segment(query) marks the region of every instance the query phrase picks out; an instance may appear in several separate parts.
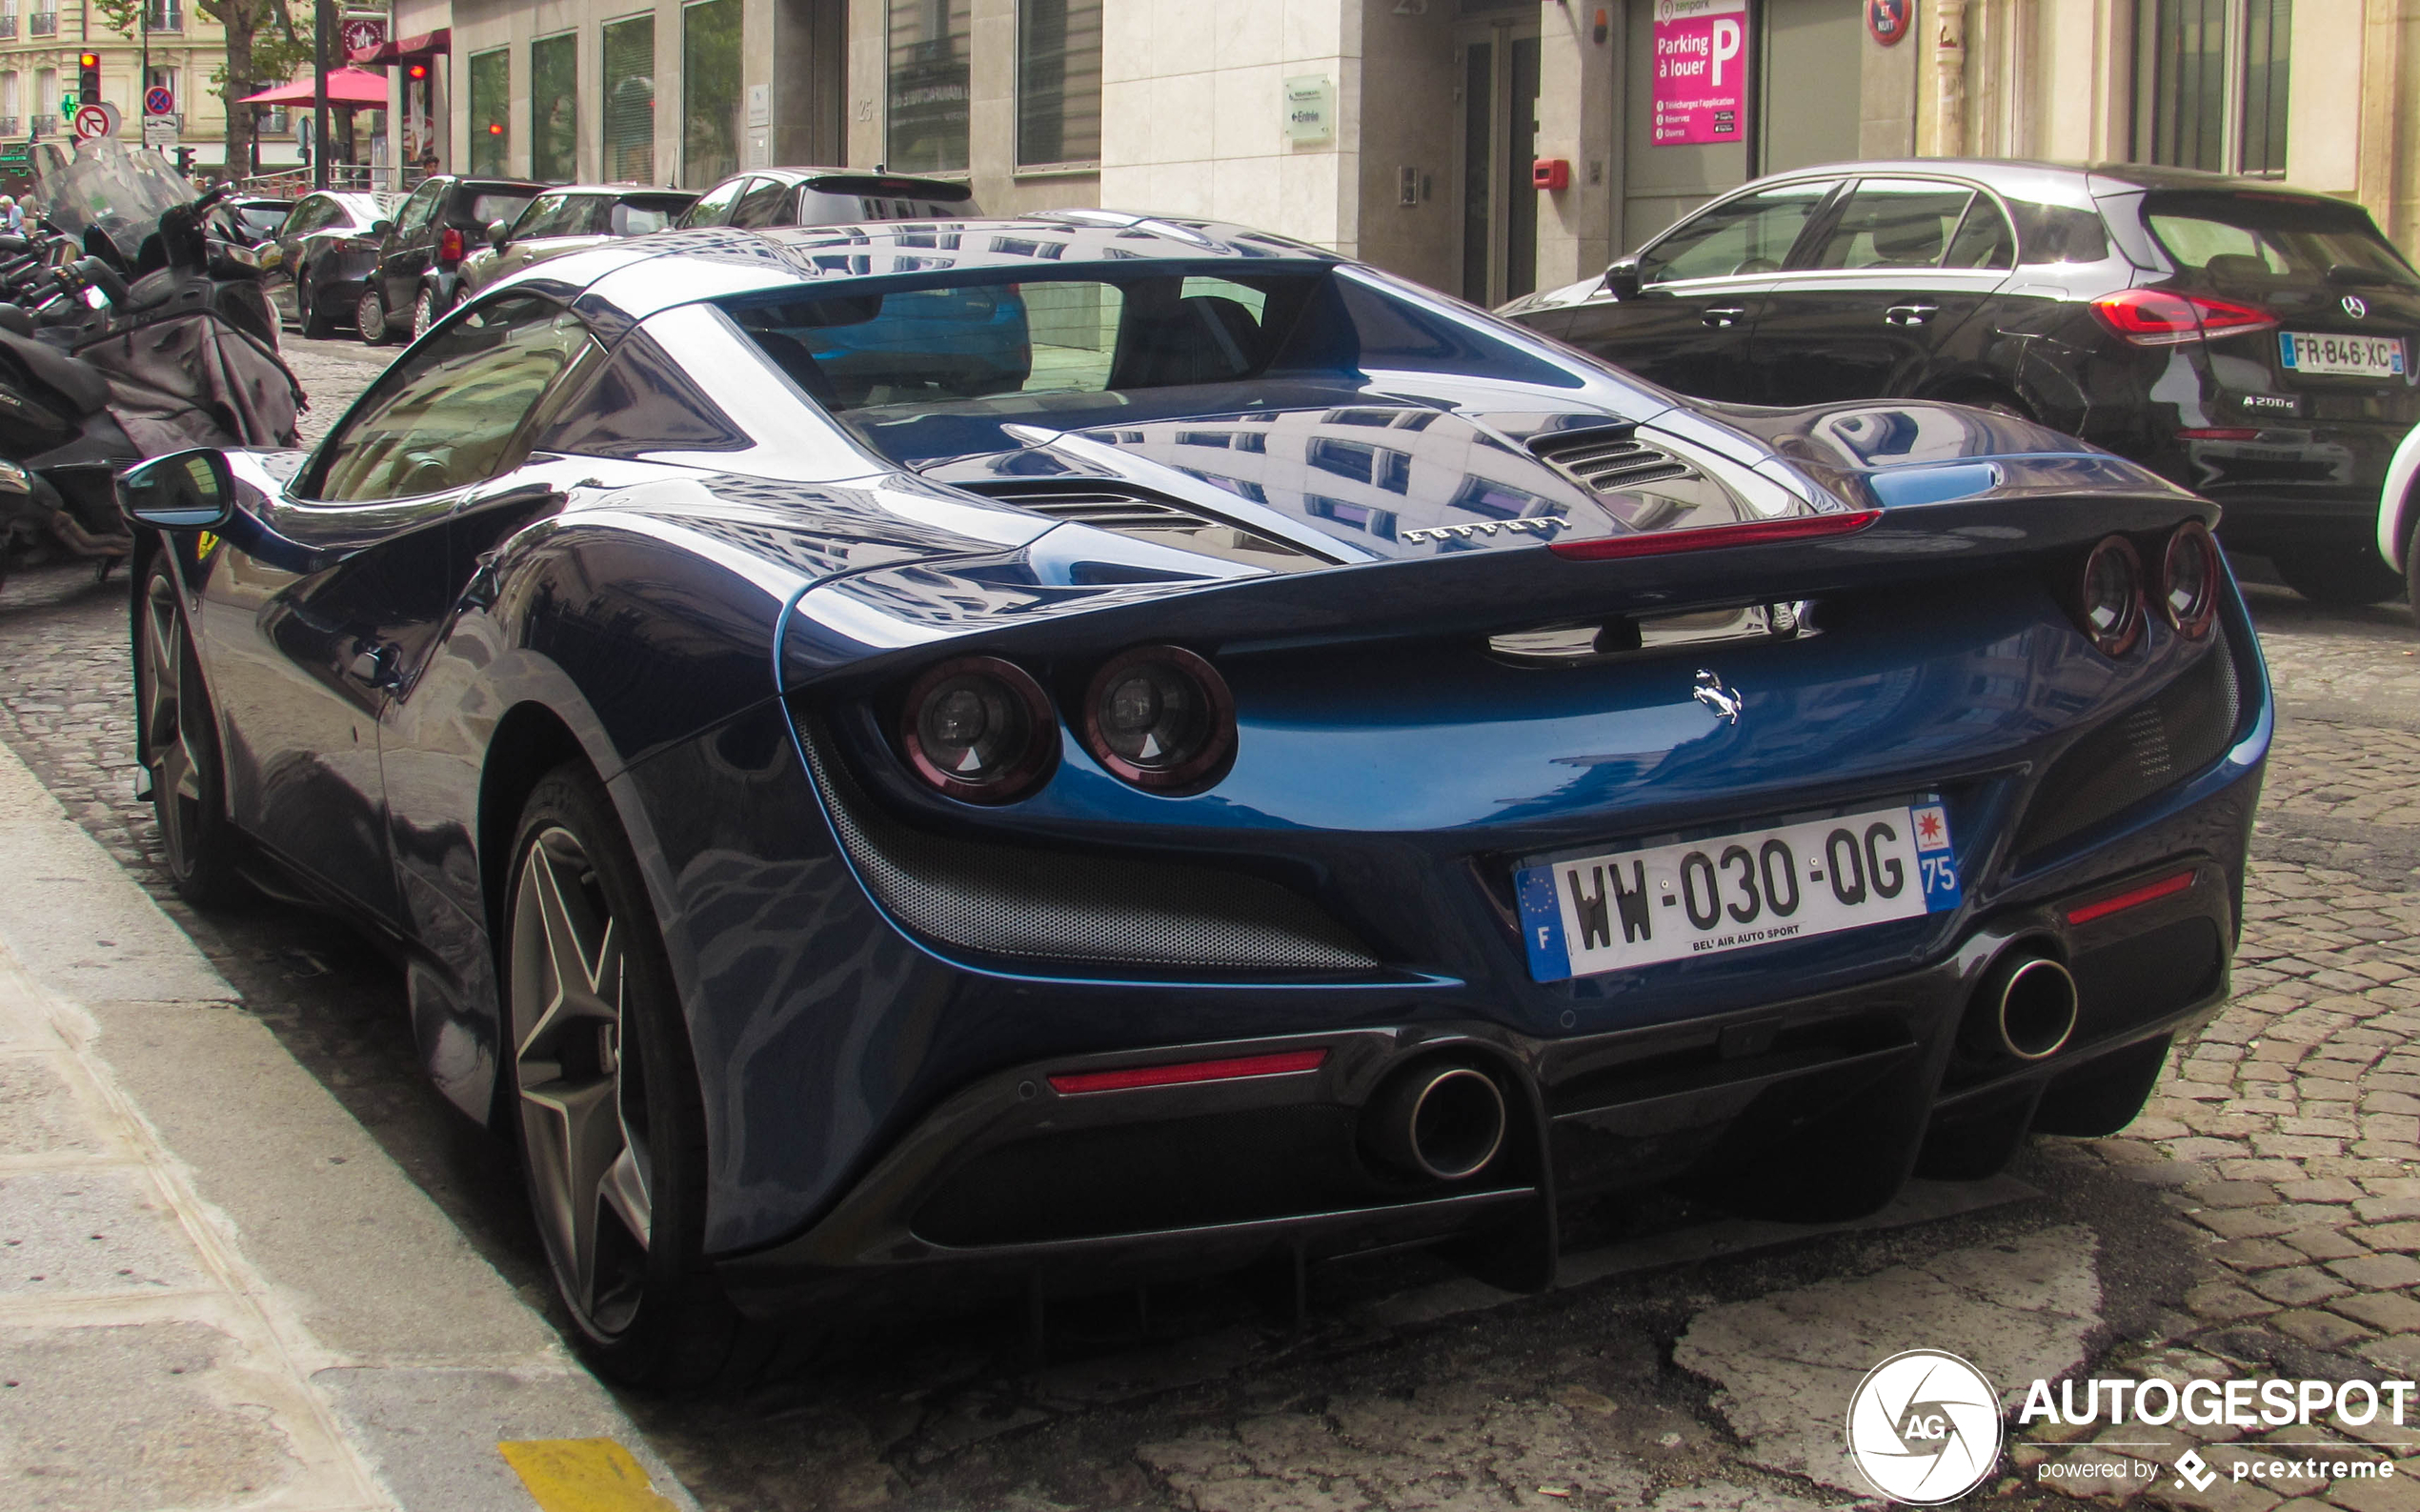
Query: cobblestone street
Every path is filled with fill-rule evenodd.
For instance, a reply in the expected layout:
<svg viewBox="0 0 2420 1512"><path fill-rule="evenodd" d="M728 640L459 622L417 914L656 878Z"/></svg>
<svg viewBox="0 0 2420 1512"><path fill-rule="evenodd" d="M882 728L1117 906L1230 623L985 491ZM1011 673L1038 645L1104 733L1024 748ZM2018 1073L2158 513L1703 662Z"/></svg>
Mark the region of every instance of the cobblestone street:
<svg viewBox="0 0 2420 1512"><path fill-rule="evenodd" d="M1246 1279L1155 1298L1147 1325L1122 1298L1058 1309L1049 1364L1031 1368L1019 1311L897 1329L744 1401L625 1402L702 1506L738 1512L846 1507L1113 1509L1645 1507L1650 1512L1801 1512L1868 1497L1837 1452L1847 1389L1896 1348L1953 1349L2002 1386L2040 1376L2420 1378L2420 640L2402 607L2333 612L2258 584L2249 591L2281 705L2229 1006L2177 1054L2145 1117L2111 1139L2035 1141L2003 1179L1967 1189L1923 1183L1883 1220L1813 1233L1728 1220L1678 1204L1582 1215L1562 1290L1512 1299L1421 1255L1333 1264L1315 1273L1309 1321L1296 1327ZM194 938L276 1036L531 1301L556 1316L510 1159L421 1081L393 966L340 924L271 904L200 917L160 883L151 810L131 798L125 583L62 568L25 572L0 588L0 736ZM2420 1512L2420 1411L2354 1430L2398 1458L2390 1480L2235 1479L2236 1458L2315 1454L2330 1433L2088 1423L2014 1431L2003 1469L1971 1501L2062 1505L2067 1490L2104 1502L2251 1512ZM288 357L313 398L305 432L320 433L391 353L289 338ZM2131 1462L2157 1473L2047 1478L2041 1467ZM2168 1468L2194 1443L2218 1477L2198 1491Z"/></svg>

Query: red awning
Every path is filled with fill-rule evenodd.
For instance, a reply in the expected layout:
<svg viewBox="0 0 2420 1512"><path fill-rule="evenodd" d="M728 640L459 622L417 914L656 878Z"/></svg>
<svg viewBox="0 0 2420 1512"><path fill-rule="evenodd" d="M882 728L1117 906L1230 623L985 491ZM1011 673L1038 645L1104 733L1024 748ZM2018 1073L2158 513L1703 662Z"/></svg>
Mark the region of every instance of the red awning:
<svg viewBox="0 0 2420 1512"><path fill-rule="evenodd" d="M383 108L388 102L388 80L383 76L353 68L332 70L328 75L328 97L331 105ZM310 105L315 101L314 77L307 74L300 79L243 97L238 103L268 105Z"/></svg>
<svg viewBox="0 0 2420 1512"><path fill-rule="evenodd" d="M426 57L450 52L450 27L412 37L388 41L374 48L352 50L348 54L351 62L358 65L390 64L414 57Z"/></svg>

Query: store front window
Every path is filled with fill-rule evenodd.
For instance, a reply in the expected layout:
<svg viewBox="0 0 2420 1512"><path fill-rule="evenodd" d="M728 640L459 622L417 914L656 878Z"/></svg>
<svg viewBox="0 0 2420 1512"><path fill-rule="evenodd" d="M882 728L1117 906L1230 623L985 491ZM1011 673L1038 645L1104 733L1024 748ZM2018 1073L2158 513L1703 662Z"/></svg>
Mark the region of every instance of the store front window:
<svg viewBox="0 0 2420 1512"><path fill-rule="evenodd" d="M655 67L655 17L650 13L605 23L600 31L603 69L601 139L602 177L609 182L654 183Z"/></svg>
<svg viewBox="0 0 2420 1512"><path fill-rule="evenodd" d="M892 0L888 12L887 165L892 170L913 172L961 171L969 167L969 53L971 0Z"/></svg>
<svg viewBox="0 0 2420 1512"><path fill-rule="evenodd" d="M2259 176L2282 176L2286 170L2292 0L2142 0L2137 10L2135 113L2132 155L2135 161Z"/></svg>
<svg viewBox="0 0 2420 1512"><path fill-rule="evenodd" d="M568 32L536 40L531 47L533 137L531 177L546 182L568 182L577 178L577 35Z"/></svg>
<svg viewBox="0 0 2420 1512"><path fill-rule="evenodd" d="M705 0L683 10L683 109L682 182L693 187L707 187L737 171L740 113L742 0Z"/></svg>
<svg viewBox="0 0 2420 1512"><path fill-rule="evenodd" d="M470 55L468 62L468 102L470 125L469 169L473 174L501 176L510 174L509 104L510 100L510 50L501 48Z"/></svg>
<svg viewBox="0 0 2420 1512"><path fill-rule="evenodd" d="M1018 14L1018 161L1022 166L1097 161L1099 155L1101 80L1102 0L1019 0Z"/></svg>

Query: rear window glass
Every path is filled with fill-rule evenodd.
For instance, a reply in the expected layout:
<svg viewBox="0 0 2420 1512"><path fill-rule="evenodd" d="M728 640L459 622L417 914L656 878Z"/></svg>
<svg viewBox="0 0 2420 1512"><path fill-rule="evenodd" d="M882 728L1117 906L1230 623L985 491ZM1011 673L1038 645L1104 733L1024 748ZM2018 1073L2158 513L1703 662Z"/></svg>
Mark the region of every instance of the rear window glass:
<svg viewBox="0 0 2420 1512"><path fill-rule="evenodd" d="M646 202L623 201L614 206L609 218L609 229L614 235L623 236L638 235L665 230L672 225L685 206L685 201L676 200Z"/></svg>
<svg viewBox="0 0 2420 1512"><path fill-rule="evenodd" d="M534 196L530 194L511 194L492 192L479 193L472 197L467 218L483 228L497 220L513 223Z"/></svg>
<svg viewBox="0 0 2420 1512"><path fill-rule="evenodd" d="M2032 265L2102 262L2111 255L2107 229L2098 212L2070 207L2019 202L2010 205L2016 217L2022 262Z"/></svg>
<svg viewBox="0 0 2420 1512"><path fill-rule="evenodd" d="M1000 419L1037 411L1114 413L1136 392L1297 376L1437 371L1576 385L1579 379L1465 324L1360 280L1311 271L1222 275L1087 267L1010 281L958 281L732 299L722 308L810 397L862 428L979 413Z"/></svg>
<svg viewBox="0 0 2420 1512"><path fill-rule="evenodd" d="M2144 213L2150 230L2172 262L2221 282L2274 282L2366 284L2412 284L2420 281L2358 209L2281 196L2237 195L2154 195L2147 197Z"/></svg>

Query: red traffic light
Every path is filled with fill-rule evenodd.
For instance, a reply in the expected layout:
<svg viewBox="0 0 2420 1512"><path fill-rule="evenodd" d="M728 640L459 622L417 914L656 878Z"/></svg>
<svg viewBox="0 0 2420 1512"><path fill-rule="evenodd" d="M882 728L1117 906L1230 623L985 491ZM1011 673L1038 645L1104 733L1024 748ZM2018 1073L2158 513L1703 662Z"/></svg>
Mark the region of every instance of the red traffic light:
<svg viewBox="0 0 2420 1512"><path fill-rule="evenodd" d="M505 133L505 126L501 123L490 123L487 128L488 134L499 136Z"/></svg>
<svg viewBox="0 0 2420 1512"><path fill-rule="evenodd" d="M77 98L79 104L87 105L99 103L101 94L100 55L95 52L84 51L79 56L79 73Z"/></svg>
<svg viewBox="0 0 2420 1512"><path fill-rule="evenodd" d="M97 70L101 61L100 56L96 53L88 51L80 54L79 67L83 70Z"/></svg>
<svg viewBox="0 0 2420 1512"><path fill-rule="evenodd" d="M407 70L407 76L413 81L427 79L429 72L428 65L415 63L409 66Z"/></svg>

